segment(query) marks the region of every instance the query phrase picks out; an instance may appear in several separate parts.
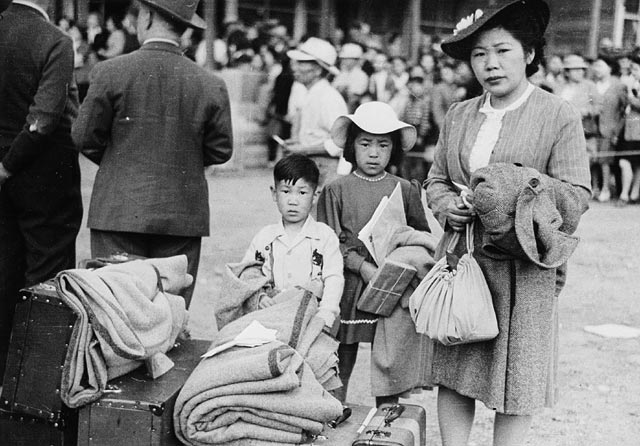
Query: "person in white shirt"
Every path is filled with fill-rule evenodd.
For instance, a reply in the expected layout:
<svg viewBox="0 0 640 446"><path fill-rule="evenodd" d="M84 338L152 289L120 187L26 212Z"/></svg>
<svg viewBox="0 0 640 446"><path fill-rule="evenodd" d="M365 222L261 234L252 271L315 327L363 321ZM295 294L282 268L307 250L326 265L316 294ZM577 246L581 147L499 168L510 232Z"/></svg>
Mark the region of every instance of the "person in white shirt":
<svg viewBox="0 0 640 446"><path fill-rule="evenodd" d="M333 85L343 96L347 103L349 113L353 113L360 103L362 97L367 92L369 79L367 75L361 68L361 62L363 55L363 49L359 44L351 43L347 43L342 46L339 56L341 70L334 80Z"/></svg>
<svg viewBox="0 0 640 446"><path fill-rule="evenodd" d="M243 263L255 260L262 262L262 271L276 291L283 291L298 287L312 292L319 300L318 316L324 320L326 326L332 327L340 310L340 301L344 287L343 260L336 233L326 224L315 221L310 214L315 200L319 176L319 169L309 157L298 154L292 154L280 160L274 168L274 184L270 189L282 218L280 222L263 227L252 241L243 259ZM266 308L274 303L272 297L265 293L260 296L259 308Z"/></svg>
<svg viewBox="0 0 640 446"><path fill-rule="evenodd" d="M291 60L295 80L305 88L305 93L298 85L296 94L292 89L292 107L289 112L293 114L292 131L292 138L285 143L284 153L298 153L310 156L316 163L320 171L319 188L337 178L339 160L343 151L332 143L330 136L331 128L335 120L348 112L346 102L338 91L329 83L328 76L339 74L339 70L334 66L337 58L337 52L329 42L312 36L296 49L288 51L287 54ZM350 174L350 166L340 173Z"/></svg>

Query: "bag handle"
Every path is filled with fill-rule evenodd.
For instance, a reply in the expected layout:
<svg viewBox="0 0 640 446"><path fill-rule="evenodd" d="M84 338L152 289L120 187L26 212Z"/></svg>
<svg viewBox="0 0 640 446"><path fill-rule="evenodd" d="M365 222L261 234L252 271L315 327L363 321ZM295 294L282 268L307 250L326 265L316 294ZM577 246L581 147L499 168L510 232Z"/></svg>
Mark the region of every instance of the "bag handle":
<svg viewBox="0 0 640 446"><path fill-rule="evenodd" d="M474 250L474 232L475 220L470 223L465 225L466 245L467 253L472 254ZM461 232L455 232L449 241L446 251L448 252L452 252L459 241Z"/></svg>
<svg viewBox="0 0 640 446"><path fill-rule="evenodd" d="M466 244L467 252L471 255L473 254L474 248L474 234L475 218L472 222L466 225Z"/></svg>

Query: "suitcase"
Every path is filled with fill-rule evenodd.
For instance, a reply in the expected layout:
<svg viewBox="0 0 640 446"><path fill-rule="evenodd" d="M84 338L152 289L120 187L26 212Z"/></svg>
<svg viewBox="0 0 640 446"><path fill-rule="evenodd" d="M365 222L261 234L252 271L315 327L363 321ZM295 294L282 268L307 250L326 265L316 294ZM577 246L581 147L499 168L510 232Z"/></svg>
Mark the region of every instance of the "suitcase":
<svg viewBox="0 0 640 446"><path fill-rule="evenodd" d="M143 366L124 376L108 382L108 392L98 401L80 408L78 428L78 446L101 446L124 445L149 446L177 446L181 444L174 434L173 421L173 409L178 394L186 380L201 359L200 355L207 351L212 341L198 340L184 341L168 353L169 358L176 364L171 370L154 381L148 376Z"/></svg>
<svg viewBox="0 0 640 446"><path fill-rule="evenodd" d="M357 430L358 430L372 408L371 406L355 405L347 405L352 409L352 413L350 417L334 429L327 427L323 430L322 435L314 439L313 444L316 446L351 446L358 436Z"/></svg>
<svg viewBox="0 0 640 446"><path fill-rule="evenodd" d="M53 422L60 422L66 409L60 397L60 390L62 371L72 330L77 317L63 302L58 296L53 280L21 290L16 308L10 341L0 403L0 409L10 412L38 417Z"/></svg>
<svg viewBox="0 0 640 446"><path fill-rule="evenodd" d="M380 407L375 415L364 430L353 443L353 446L426 446L426 412L424 408L418 405L406 404L385 404Z"/></svg>
<svg viewBox="0 0 640 446"><path fill-rule="evenodd" d="M31 416L17 413L0 410L0 445L23 446L75 446L77 439L77 412L71 414L64 422L54 422Z"/></svg>

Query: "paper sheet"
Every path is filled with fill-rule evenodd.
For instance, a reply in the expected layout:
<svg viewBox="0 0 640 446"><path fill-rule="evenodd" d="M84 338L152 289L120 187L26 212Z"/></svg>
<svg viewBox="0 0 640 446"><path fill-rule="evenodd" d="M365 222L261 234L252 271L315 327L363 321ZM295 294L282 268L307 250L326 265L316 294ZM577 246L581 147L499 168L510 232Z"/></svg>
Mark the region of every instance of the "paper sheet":
<svg viewBox="0 0 640 446"><path fill-rule="evenodd" d="M232 340L213 348L202 355L201 358L209 358L221 352L236 346L245 347L256 347L276 340L277 329L268 329L259 322L258 321L254 321Z"/></svg>

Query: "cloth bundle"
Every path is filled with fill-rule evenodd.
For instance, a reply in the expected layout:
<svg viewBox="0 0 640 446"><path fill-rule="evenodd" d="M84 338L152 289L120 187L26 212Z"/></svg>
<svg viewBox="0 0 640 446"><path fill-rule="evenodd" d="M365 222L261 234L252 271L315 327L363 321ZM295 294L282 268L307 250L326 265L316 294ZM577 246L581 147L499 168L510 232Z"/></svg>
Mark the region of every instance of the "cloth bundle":
<svg viewBox="0 0 640 446"><path fill-rule="evenodd" d="M402 296L399 303L389 317L379 318L372 347L371 378L372 395L377 396L388 396L411 391L416 388L423 388L431 385L430 372L432 343L427 337L417 332L408 308L410 296L435 263L433 256L438 240L433 234L416 230L406 226L396 229L391 238L390 251L387 258L411 265L417 269L416 275Z"/></svg>
<svg viewBox="0 0 640 446"><path fill-rule="evenodd" d="M232 340L255 320L266 328L277 330L276 340L254 348L235 347L205 359L197 366L178 396L174 410L174 424L177 436L184 443L190 445L278 445L303 443L321 432L325 423L342 414L342 404L328 393L321 383L325 379L325 384L336 379L337 365L337 342L323 333L324 320L314 316L317 310L317 300L312 294L301 290L292 290L275 295L275 305L248 314L224 326L210 348L214 348Z"/></svg>
<svg viewBox="0 0 640 446"><path fill-rule="evenodd" d="M579 219L571 216L577 214L574 209L580 202L567 199L562 191L570 186L541 173L534 169L506 163L495 163L475 171L471 178L471 188L474 193L474 206L484 227L483 248L487 255L497 258L517 258L530 261L542 268L556 268L566 262L577 246L578 238L571 235L576 230Z"/></svg>
<svg viewBox="0 0 640 446"><path fill-rule="evenodd" d="M192 283L193 279L187 272L187 257L183 255L166 258L139 260L106 266L97 270L79 269L66 270L56 276L60 297L79 316L74 326L63 369L61 388L61 398L67 406L75 408L99 399L105 389L108 380L121 376L140 366L143 360L165 353L172 348L180 332L184 330L188 320L184 299L176 294Z"/></svg>

